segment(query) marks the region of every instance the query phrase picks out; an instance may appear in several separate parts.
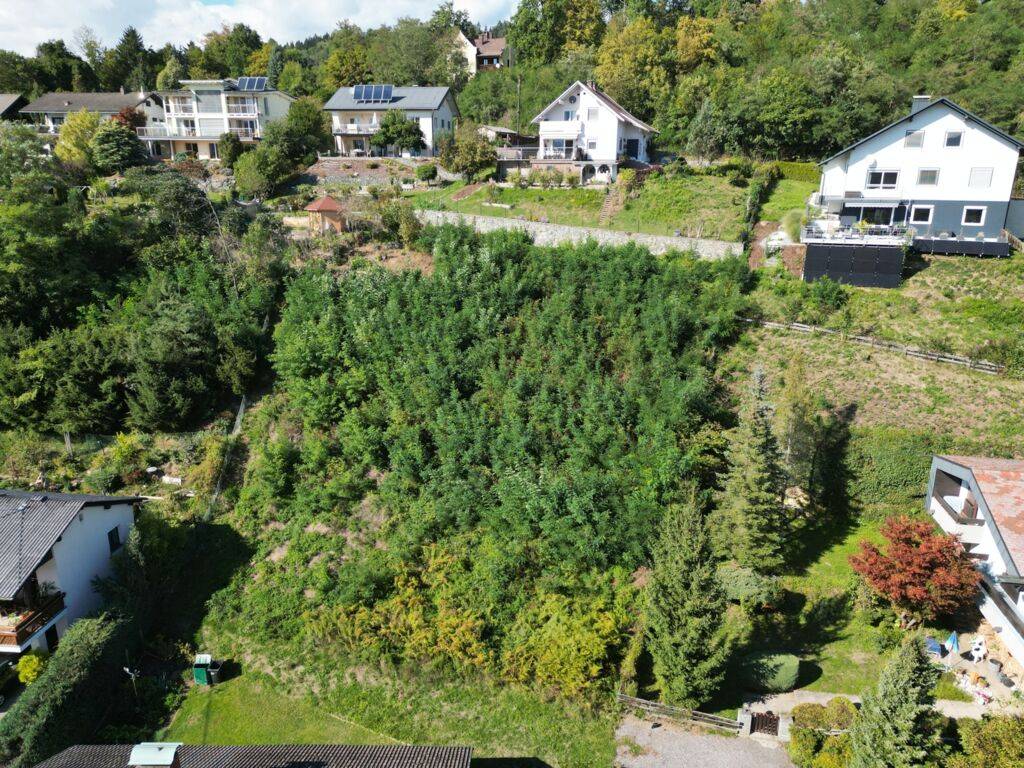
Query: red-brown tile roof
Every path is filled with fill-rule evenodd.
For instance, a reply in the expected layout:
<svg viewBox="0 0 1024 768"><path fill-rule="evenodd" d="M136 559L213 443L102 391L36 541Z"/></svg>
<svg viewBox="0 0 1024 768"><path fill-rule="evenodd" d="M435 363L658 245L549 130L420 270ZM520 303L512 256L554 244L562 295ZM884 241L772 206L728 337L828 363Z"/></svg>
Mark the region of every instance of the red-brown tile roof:
<svg viewBox="0 0 1024 768"><path fill-rule="evenodd" d="M1004 543L1018 570L1024 569L1024 460L961 456L943 456L949 461L971 470Z"/></svg>
<svg viewBox="0 0 1024 768"><path fill-rule="evenodd" d="M305 211L316 212L339 212L344 210L343 206L335 199L328 195L321 196L305 207Z"/></svg>
<svg viewBox="0 0 1024 768"><path fill-rule="evenodd" d="M478 55L491 56L501 55L504 51L506 47L506 37L492 37L488 35L480 35L473 42L477 49Z"/></svg>

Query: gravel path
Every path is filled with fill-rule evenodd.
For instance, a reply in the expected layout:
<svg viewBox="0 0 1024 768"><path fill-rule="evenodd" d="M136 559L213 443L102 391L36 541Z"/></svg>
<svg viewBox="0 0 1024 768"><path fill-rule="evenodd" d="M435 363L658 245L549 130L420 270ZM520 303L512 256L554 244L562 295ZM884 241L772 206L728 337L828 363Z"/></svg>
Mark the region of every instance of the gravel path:
<svg viewBox="0 0 1024 768"><path fill-rule="evenodd" d="M662 721L660 727L653 727L655 723L627 715L621 722L616 734L619 745L615 764L620 768L794 768L783 747L765 744L758 740L744 737L720 736L687 729L682 726Z"/></svg>

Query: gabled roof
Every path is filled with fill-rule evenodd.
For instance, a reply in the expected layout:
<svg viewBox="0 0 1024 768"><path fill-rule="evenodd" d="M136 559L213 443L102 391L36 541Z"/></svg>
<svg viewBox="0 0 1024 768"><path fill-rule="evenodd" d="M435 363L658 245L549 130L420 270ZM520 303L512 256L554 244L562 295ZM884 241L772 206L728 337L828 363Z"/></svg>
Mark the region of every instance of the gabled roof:
<svg viewBox="0 0 1024 768"><path fill-rule="evenodd" d="M139 497L128 497L40 492L28 492L0 489L0 600L11 600L25 581L38 566L77 515L86 507L138 502Z"/></svg>
<svg viewBox="0 0 1024 768"><path fill-rule="evenodd" d="M9 111L17 111L16 107L23 105L26 101L22 95L18 93L0 93L0 117L4 116Z"/></svg>
<svg viewBox="0 0 1024 768"><path fill-rule="evenodd" d="M531 122L540 123L543 115L549 110L564 99L573 91L577 89L585 90L592 94L615 114L621 120L629 123L646 132L657 133L654 128L634 116L609 96L595 87L577 80L541 111Z"/></svg>
<svg viewBox="0 0 1024 768"><path fill-rule="evenodd" d="M353 94L353 86L339 88L325 105L323 109L328 111L347 110L368 111L387 110L437 110L451 91L448 87L428 87L424 86L396 87L392 88L392 97L390 103L368 103L356 101Z"/></svg>
<svg viewBox="0 0 1024 768"><path fill-rule="evenodd" d="M344 207L335 199L329 195L323 195L305 207L304 211L315 212L339 212L344 210Z"/></svg>
<svg viewBox="0 0 1024 768"><path fill-rule="evenodd" d="M493 37L488 32L479 36L472 41L474 45L477 49L478 55L487 56L494 56L501 55L506 48L506 37Z"/></svg>
<svg viewBox="0 0 1024 768"><path fill-rule="evenodd" d="M965 120L977 123L978 125L1015 146L1019 149L1024 149L1024 143L1002 130L946 98L940 97L916 111L908 114L864 138L859 140L819 162L819 165L823 165L887 131L903 123L908 122L924 112L938 105L943 105L960 114Z"/></svg>
<svg viewBox="0 0 1024 768"><path fill-rule="evenodd" d="M983 498L983 502L996 526L998 535L1017 569L1024 569L1024 460L1017 460L967 456L946 455L939 457L970 471Z"/></svg>
<svg viewBox="0 0 1024 768"><path fill-rule="evenodd" d="M26 114L41 113L65 113L76 112L84 109L95 112L116 113L127 107L135 107L157 94L147 92L113 93L95 93L53 92L40 96L19 111Z"/></svg>
<svg viewBox="0 0 1024 768"><path fill-rule="evenodd" d="M424 746L284 745L232 746L197 745L183 744L175 751L180 761L180 768L469 768L472 751L469 747L447 746ZM80 745L70 747L35 768L127 768L132 745Z"/></svg>

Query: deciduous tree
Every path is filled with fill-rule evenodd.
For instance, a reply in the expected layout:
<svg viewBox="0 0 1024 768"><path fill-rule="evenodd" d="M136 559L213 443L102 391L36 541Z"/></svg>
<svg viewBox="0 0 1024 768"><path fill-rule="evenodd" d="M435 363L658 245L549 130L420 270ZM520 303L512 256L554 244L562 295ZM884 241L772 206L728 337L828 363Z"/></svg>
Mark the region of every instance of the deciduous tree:
<svg viewBox="0 0 1024 768"><path fill-rule="evenodd" d="M1024 764L1024 717L1010 715L986 716L981 720L965 718L958 721L958 729L963 753L950 758L949 768L1016 768Z"/></svg>
<svg viewBox="0 0 1024 768"><path fill-rule="evenodd" d="M972 603L976 595L981 575L966 557L962 546L956 537L937 531L931 522L904 517L893 517L886 521L881 530L888 543L883 551L871 542L862 541L860 553L849 558L854 570L877 592L890 601L900 613L901 623L905 626L953 612Z"/></svg>
<svg viewBox="0 0 1024 768"><path fill-rule="evenodd" d="M370 139L371 145L381 150L393 147L399 150L419 150L425 148L425 141L418 120L409 120L403 110L390 110L385 113L378 130Z"/></svg>
<svg viewBox="0 0 1024 768"><path fill-rule="evenodd" d="M670 85L668 66L673 39L672 29L659 29L650 18L640 17L625 24L618 20L610 26L599 48L595 73L599 85L628 110L640 117L649 118L654 114L656 105L668 97Z"/></svg>
<svg viewBox="0 0 1024 768"><path fill-rule="evenodd" d="M58 139L54 151L55 155L65 164L86 172L92 169L91 142L100 125L100 118L99 114L84 109L67 115L64 123L61 127Z"/></svg>

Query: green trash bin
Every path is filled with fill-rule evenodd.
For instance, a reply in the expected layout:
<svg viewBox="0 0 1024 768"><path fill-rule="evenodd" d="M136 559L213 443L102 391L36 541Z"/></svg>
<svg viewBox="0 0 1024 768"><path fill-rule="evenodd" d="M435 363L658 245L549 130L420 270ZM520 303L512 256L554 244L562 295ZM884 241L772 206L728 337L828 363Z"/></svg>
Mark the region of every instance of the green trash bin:
<svg viewBox="0 0 1024 768"><path fill-rule="evenodd" d="M193 672L194 682L198 685L203 685L207 686L212 685L214 681L210 671L213 664L213 660L211 654L198 654L195 659L193 667Z"/></svg>

